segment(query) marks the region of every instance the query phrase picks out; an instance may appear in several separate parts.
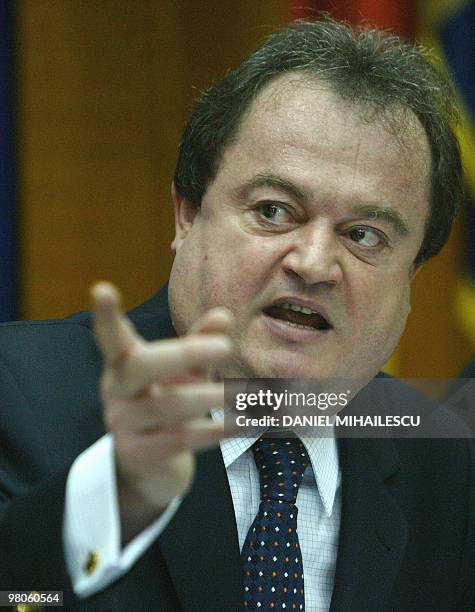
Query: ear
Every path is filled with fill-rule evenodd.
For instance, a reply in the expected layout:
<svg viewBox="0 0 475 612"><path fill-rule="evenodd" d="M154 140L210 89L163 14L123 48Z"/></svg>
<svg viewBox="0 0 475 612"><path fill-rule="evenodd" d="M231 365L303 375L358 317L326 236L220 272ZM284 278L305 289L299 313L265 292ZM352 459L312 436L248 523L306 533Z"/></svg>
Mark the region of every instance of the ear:
<svg viewBox="0 0 475 612"><path fill-rule="evenodd" d="M175 218L175 237L171 245L172 250L176 251L179 249L192 226L197 213L199 212L199 207L191 203L180 194L179 194L173 181L170 189L174 206Z"/></svg>
<svg viewBox="0 0 475 612"><path fill-rule="evenodd" d="M423 268L424 264L422 263L413 263L410 270L410 280L412 281L420 271Z"/></svg>

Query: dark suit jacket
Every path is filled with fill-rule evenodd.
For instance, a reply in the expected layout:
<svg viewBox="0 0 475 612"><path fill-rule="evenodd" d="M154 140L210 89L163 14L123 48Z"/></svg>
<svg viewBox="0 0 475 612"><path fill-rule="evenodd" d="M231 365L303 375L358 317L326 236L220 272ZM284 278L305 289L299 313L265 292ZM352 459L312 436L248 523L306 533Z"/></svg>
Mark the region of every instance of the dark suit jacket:
<svg viewBox="0 0 475 612"><path fill-rule="evenodd" d="M2 511L0 529L0 589L63 590L67 609L118 611L181 610L189 612L232 612L240 609L241 572L234 512L225 470L218 449L199 455L196 482L164 533L126 576L101 593L80 604L73 596L63 560L61 533L65 484L68 468L78 454L104 433L97 385L101 362L91 331L89 314L82 313L61 321L23 322L0 325L0 502ZM475 607L470 590L470 542L473 538L474 508L470 499L470 449L467 440L448 439L426 440L377 440L343 439L338 441L343 479L342 518L332 612L433 611L473 612ZM148 339L173 336L165 290L130 314L139 331ZM401 386L400 400L406 405L429 401Z"/></svg>

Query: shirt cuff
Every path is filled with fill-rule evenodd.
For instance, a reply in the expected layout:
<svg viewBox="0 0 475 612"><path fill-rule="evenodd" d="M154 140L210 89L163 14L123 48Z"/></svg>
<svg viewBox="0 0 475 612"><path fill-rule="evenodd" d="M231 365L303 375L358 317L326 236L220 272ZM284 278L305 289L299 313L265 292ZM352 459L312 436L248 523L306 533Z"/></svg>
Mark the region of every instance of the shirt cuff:
<svg viewBox="0 0 475 612"><path fill-rule="evenodd" d="M63 533L63 541L66 563L71 579L74 591L79 598L88 597L104 589L127 572L138 559L165 529L181 503L181 497L175 497L159 518L121 549L121 531L114 454L114 442L112 434L107 434L81 454L72 465L67 479Z"/></svg>

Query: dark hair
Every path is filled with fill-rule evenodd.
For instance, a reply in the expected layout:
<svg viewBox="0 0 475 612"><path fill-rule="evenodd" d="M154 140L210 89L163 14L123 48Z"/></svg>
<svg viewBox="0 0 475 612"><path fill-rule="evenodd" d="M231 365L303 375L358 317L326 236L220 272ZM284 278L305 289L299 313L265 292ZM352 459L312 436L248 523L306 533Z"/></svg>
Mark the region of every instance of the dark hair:
<svg viewBox="0 0 475 612"><path fill-rule="evenodd" d="M272 34L259 49L201 96L183 133L174 180L178 192L189 201L199 206L206 189L217 173L222 153L239 128L243 115L260 90L274 78L285 73L296 72L326 81L339 96L387 117L396 109L410 110L417 116L427 135L431 152L430 213L426 222L425 235L415 263L421 263L438 253L448 238L453 221L464 196L463 177L459 147L454 131L458 116L451 85L444 73L431 62L423 48L384 31L362 27L357 28L324 15L320 21L298 20Z"/></svg>

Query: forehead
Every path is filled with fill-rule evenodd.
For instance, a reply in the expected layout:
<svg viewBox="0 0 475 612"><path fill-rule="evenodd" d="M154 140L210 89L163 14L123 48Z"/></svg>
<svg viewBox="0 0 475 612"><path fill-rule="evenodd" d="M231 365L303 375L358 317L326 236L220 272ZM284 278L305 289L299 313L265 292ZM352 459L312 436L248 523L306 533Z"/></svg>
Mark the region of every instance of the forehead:
<svg viewBox="0 0 475 612"><path fill-rule="evenodd" d="M420 153L425 154L428 150L428 141L424 129L412 111L397 104L390 105L379 101L377 97L373 100L347 99L339 95L331 83L298 72L277 76L260 91L244 113L238 133L255 129L267 129L269 122L277 129L283 119L292 120L292 128L297 135L303 132L311 136L311 127L317 128L322 135L331 130L335 123L379 133L381 137L386 136L387 141L411 148L418 147Z"/></svg>
<svg viewBox="0 0 475 612"><path fill-rule="evenodd" d="M277 77L261 91L245 113L235 137L225 150L217 173L252 172L253 167L266 170L293 173L300 183L308 183L341 176L348 188L348 172L352 172L352 180L355 196L360 180L365 183L364 188L368 190L368 181L375 189L392 190L393 197L398 192L405 197L411 192L411 198L425 201L428 209L429 194L430 152L425 131L412 112L394 108L391 112L377 113L367 106L344 100L325 82L306 78L299 73Z"/></svg>

